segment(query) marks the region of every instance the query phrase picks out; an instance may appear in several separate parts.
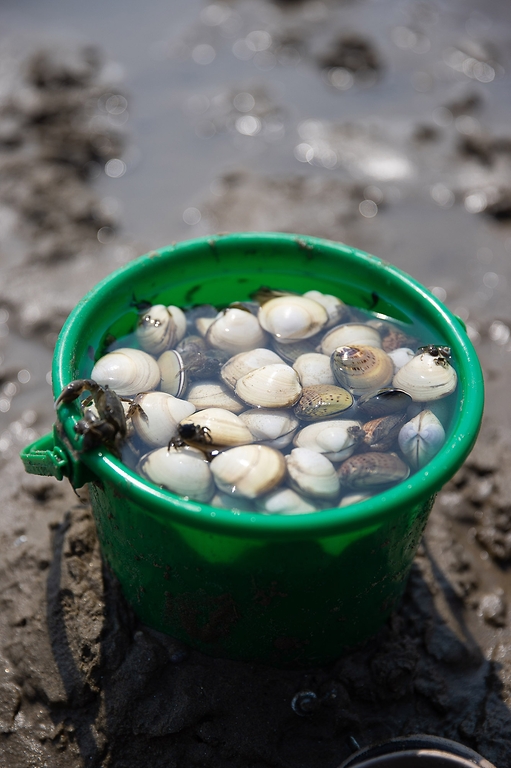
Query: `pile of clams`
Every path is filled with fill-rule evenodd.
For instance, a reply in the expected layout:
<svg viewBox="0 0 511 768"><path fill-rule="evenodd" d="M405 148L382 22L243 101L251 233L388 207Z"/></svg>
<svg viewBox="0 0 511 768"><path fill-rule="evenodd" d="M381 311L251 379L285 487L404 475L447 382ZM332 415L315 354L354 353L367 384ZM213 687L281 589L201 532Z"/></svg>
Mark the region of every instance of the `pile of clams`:
<svg viewBox="0 0 511 768"><path fill-rule="evenodd" d="M448 347L421 343L400 323L346 305L336 297L310 290L302 296L261 288L249 302L239 301L220 311L207 304L184 311L176 306L153 305L142 312L134 335L116 342L95 364L90 379L122 396L128 417L122 452L124 462L146 479L181 496L223 508L267 514L303 514L359 502L404 480L422 467L443 447L450 409L443 400L456 390L457 378Z"/></svg>

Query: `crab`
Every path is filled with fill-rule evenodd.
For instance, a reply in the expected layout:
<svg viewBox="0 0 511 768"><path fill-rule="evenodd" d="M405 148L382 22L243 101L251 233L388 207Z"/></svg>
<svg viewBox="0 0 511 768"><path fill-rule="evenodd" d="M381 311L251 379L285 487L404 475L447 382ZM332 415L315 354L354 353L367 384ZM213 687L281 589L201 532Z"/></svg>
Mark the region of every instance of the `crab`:
<svg viewBox="0 0 511 768"><path fill-rule="evenodd" d="M56 409L63 403L69 404L78 398L83 392L87 391L91 394L82 402L86 408L94 401L99 418L91 410L87 410L84 415L76 424L74 429L76 433L83 436L83 452L104 445L112 450L116 455L120 455L120 445L125 438L127 432L126 417L121 399L108 385L103 386L91 379L79 379L71 382L63 389L56 401Z"/></svg>
<svg viewBox="0 0 511 768"><path fill-rule="evenodd" d="M422 346L417 349L417 353L423 353L425 352L432 356L436 358L435 363L441 366L447 366L451 357L451 348L447 346L439 346L431 344L430 345Z"/></svg>

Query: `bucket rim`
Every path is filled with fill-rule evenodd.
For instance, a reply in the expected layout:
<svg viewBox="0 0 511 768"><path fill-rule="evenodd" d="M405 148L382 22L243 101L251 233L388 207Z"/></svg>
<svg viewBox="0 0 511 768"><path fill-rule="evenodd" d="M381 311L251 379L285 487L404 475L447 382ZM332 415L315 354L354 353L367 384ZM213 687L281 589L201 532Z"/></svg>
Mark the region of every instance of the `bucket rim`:
<svg viewBox="0 0 511 768"><path fill-rule="evenodd" d="M128 277L132 280L160 261L166 263L178 255L189 255L202 249L236 245L290 244L338 255L378 272L386 283L399 284L401 291L418 302L421 312L434 312L449 338L464 389L461 409L450 436L440 451L425 467L392 488L356 504L341 508L332 508L305 515L264 515L257 512L235 512L184 499L147 481L130 470L111 454L100 449L94 449L80 454L79 458L100 480L112 483L118 492L131 498L144 507L148 513L160 519L172 518L186 525L241 537L301 538L305 536L339 534L382 523L408 508L428 502L457 470L471 451L479 430L483 411L484 387L482 372L476 353L462 322L429 291L411 276L385 261L358 249L323 238L275 232L243 232L190 239L146 253L110 274L94 286L80 301L66 320L56 344L52 372L53 390L55 397L72 378L74 337L77 332L82 332L88 317L92 318L95 308L106 299L114 281L121 281ZM80 417L78 404L59 407L59 418L69 441L75 446L78 440L73 428Z"/></svg>

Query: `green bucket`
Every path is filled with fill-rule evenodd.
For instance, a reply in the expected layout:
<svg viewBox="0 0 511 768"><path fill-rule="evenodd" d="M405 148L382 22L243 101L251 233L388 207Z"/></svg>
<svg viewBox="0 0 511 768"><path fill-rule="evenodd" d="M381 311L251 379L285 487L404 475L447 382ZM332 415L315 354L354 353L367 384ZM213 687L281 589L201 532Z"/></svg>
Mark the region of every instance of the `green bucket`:
<svg viewBox="0 0 511 768"><path fill-rule="evenodd" d="M267 516L229 511L183 499L144 480L103 449L80 452L81 439L73 429L81 414L77 402L60 407L54 431L21 452L27 472L70 479L75 488L88 484L103 555L121 584L124 595L142 621L208 654L277 665L308 665L328 662L375 633L399 602L437 490L457 471L474 444L483 414L483 382L481 368L462 322L415 280L380 259L341 244L311 237L274 233L245 233L208 237L180 243L142 256L99 283L75 308L63 328L56 346L53 364L53 389L56 397L71 380L89 377L95 360L111 339L133 331L138 317L135 304L141 301L179 305L209 303L220 306L245 298L262 285L303 293L312 288L335 295L350 304L379 312L405 322L414 316L429 342L450 345L459 376L455 410L444 447L427 466L396 487L356 505L297 516Z"/></svg>

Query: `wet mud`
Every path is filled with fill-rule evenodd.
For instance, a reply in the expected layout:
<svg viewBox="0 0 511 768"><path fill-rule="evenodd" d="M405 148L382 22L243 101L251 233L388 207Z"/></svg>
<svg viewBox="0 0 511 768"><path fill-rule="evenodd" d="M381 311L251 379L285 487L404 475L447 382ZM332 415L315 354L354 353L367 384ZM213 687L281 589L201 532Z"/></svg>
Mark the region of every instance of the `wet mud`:
<svg viewBox="0 0 511 768"><path fill-rule="evenodd" d="M283 670L210 658L140 624L124 601L114 577L103 564L90 508L82 488L77 496L66 482L26 475L15 452L50 427L53 418L49 388L22 388L31 354L44 365L63 321L88 286L135 255L133 241L116 232L120 216L91 183L99 170L122 155L124 132L104 119L100 104L113 93L96 50L77 48L39 52L17 64L10 94L0 104L0 252L1 258L0 329L7 311L12 334L1 338L0 401L12 407L0 437L2 504L0 536L0 757L9 768L31 766L113 768L205 766L212 768L335 768L353 752L354 739L360 746L421 731L466 743L500 768L511 767L511 573L511 437L507 425L506 353L511 315L490 312L491 296L470 305L470 330L485 366L490 402L480 438L467 463L438 495L400 607L373 640L328 666L303 670ZM321 129L313 125L294 143L307 146L321 162L307 162L312 173L275 173L251 167L222 170L201 203L202 226L218 230L267 230L294 231L340 239L379 254L389 246L388 229L373 226L375 207L390 229L400 221L399 206L405 204L392 185L369 183L361 171L368 158L411 162L431 183L433 200L454 212L462 206L495 242L508 239L510 142L504 130L450 134L445 126L419 116L403 140L384 122L361 131L345 122ZM349 72L359 88L371 88L388 68L384 51L362 27L359 34L330 35L323 57L311 56L311 67ZM485 102L474 90L437 103L455 119L478 116ZM327 174L332 151L338 156L348 151L351 173ZM481 245L480 266L489 289L499 269ZM291 15L304 4L280 1L286 15L280 33L291 35ZM470 285L457 292L451 286L455 309L470 303ZM485 48L476 60L498 71L498 54ZM270 99L255 117L286 116ZM215 113L216 127L229 133L231 124L220 109ZM440 181L431 177L432 162L448 169ZM413 39L402 31L395 33L420 46L420 30L412 25ZM295 51L305 39L298 23L294 27ZM495 284L495 308L504 301ZM420 257L420 246L408 271Z"/></svg>

